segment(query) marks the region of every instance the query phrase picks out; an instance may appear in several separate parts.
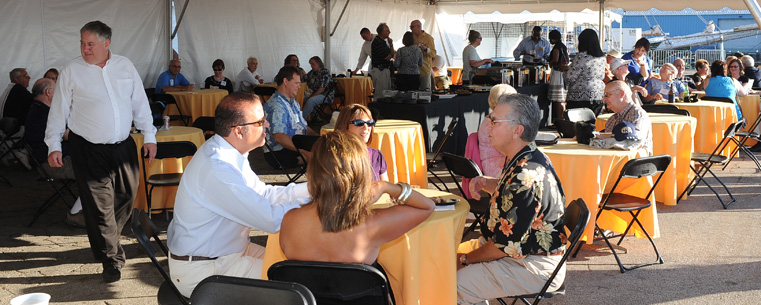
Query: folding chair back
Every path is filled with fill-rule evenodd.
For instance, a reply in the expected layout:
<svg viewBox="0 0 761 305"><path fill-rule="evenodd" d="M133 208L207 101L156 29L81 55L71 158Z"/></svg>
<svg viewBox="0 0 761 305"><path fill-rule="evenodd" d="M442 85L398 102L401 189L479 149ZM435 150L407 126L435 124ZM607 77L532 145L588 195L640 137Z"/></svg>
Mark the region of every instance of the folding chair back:
<svg viewBox="0 0 761 305"><path fill-rule="evenodd" d="M482 175L481 171L474 161L461 156L459 156L445 152L442 155L442 160L445 164L452 180L454 181L458 189L463 196L466 196L463 188L456 175L465 178L471 179ZM467 197L466 199L470 205L470 212L473 213L476 219L464 232L463 236L467 235L470 231L474 230L476 226L482 223L489 212L489 196L484 196L479 200L474 199L471 197Z"/></svg>
<svg viewBox="0 0 761 305"><path fill-rule="evenodd" d="M726 97L708 96L704 96L700 98L700 100L707 101L713 101L729 103L734 103L734 101L730 98Z"/></svg>
<svg viewBox="0 0 761 305"><path fill-rule="evenodd" d="M610 193L614 193L621 180L625 178L629 178L638 179L644 177L649 177L661 173L652 186L644 199L649 200L650 197L661 178L664 171L668 169L671 159L671 155L657 155L659 156L646 157L629 160L623 167L618 178L612 188Z"/></svg>
<svg viewBox="0 0 761 305"><path fill-rule="evenodd" d="M538 293L515 296L510 297L512 298L519 299L526 304L538 304L543 298L550 298L556 295L560 295L565 294L565 286L564 284L557 290L550 292L548 290L555 278L566 262L573 249L580 246L579 240L583 234L590 219L590 212L584 200L580 198L571 202L566 208L564 215L564 225L569 233L567 248L560 261L548 279L543 287ZM497 300L502 304L507 304L500 298ZM532 303L526 299L535 298Z"/></svg>
<svg viewBox="0 0 761 305"><path fill-rule="evenodd" d="M306 165L300 165L289 167L285 167L282 163L277 157L276 154L269 154L274 159L275 163L274 165L267 161L267 164L271 165L273 168L281 170L288 179L287 184L297 181L300 177L304 175L306 171ZM267 151L273 151L270 145L265 141L264 145ZM299 169L296 174L292 174L287 171L293 168L297 168Z"/></svg>
<svg viewBox="0 0 761 305"><path fill-rule="evenodd" d="M164 257L168 256L168 251L158 236L156 227L143 210L138 209L134 209L131 218L130 227L141 247L148 256L156 269L157 269L164 279L164 281L159 288L157 298L159 304L180 304L189 305L188 299L184 297L173 283L168 273L160 263L156 257L158 250L150 239L152 238L164 254Z"/></svg>
<svg viewBox="0 0 761 305"><path fill-rule="evenodd" d="M679 108L675 105L667 104L645 104L641 106L646 112L651 113L657 113L676 114L680 115L691 116L690 112L688 110Z"/></svg>
<svg viewBox="0 0 761 305"><path fill-rule="evenodd" d="M761 164L757 158L744 144L750 139L761 140L760 134L755 131L757 127L761 121L761 114L756 119L747 129L747 131L739 130L739 129L735 132L735 136L733 138L733 142L738 145L735 146L730 155L729 159L722 169L723 170L725 169L738 153L738 150L742 150L752 161L754 161L758 169L761 171Z"/></svg>
<svg viewBox="0 0 761 305"><path fill-rule="evenodd" d="M66 198L64 191L66 191L75 201L77 197L76 197L70 187L74 184L75 180L71 179L54 179L41 165L35 157L34 159L33 151L30 145L24 141L23 145L29 158L32 162L33 167L37 170L41 177L48 182L55 191L52 195L47 198L44 202L35 212L31 221L27 227L31 227L36 221L59 197L69 209L73 206L73 200L71 203Z"/></svg>
<svg viewBox="0 0 761 305"><path fill-rule="evenodd" d="M271 96L276 92L276 88L275 87L265 86L255 86L253 90L254 94L258 95L262 100L262 104L266 103L267 99Z"/></svg>
<svg viewBox="0 0 761 305"><path fill-rule="evenodd" d="M3 134L0 134L0 151L7 150L0 157L1 160L3 158L8 154L16 147L20 138L19 136L13 137L19 131L20 127L19 122L16 118L8 117L4 117L0 119L0 130Z"/></svg>
<svg viewBox="0 0 761 305"><path fill-rule="evenodd" d="M596 119L595 112L588 108L573 108L565 110L564 114L564 118L569 121L574 122L583 122L594 123Z"/></svg>
<svg viewBox="0 0 761 305"><path fill-rule="evenodd" d="M453 132L458 122L458 117L454 117L451 121L444 136L439 144L433 153L433 157L427 160L427 167L429 172L446 188L446 185L443 181L433 170L439 162L437 159L440 153L446 142ZM435 181L429 179L432 184L438 188L436 189L442 190Z"/></svg>
<svg viewBox="0 0 761 305"><path fill-rule="evenodd" d="M299 154L304 161L304 164L302 165L300 170L295 177L294 181L304 175L305 175L306 171L307 159L302 155L300 150L311 151L313 146L320 136L310 135L293 135L292 140L294 145L297 149Z"/></svg>
<svg viewBox="0 0 761 305"><path fill-rule="evenodd" d="M283 282L215 275L207 278L200 282L192 292L190 300L192 305L211 305L220 304L233 305L256 304L302 305L317 305L316 300L310 291L304 286L297 283Z"/></svg>
<svg viewBox="0 0 761 305"><path fill-rule="evenodd" d="M153 95L154 93L155 95L155 88L144 88L144 90L149 101L149 102L152 101Z"/></svg>
<svg viewBox="0 0 761 305"><path fill-rule="evenodd" d="M165 108L166 110L166 106L163 102L159 101L154 101L156 102L150 102L149 105L152 115L153 121L153 125L156 126L162 126L163 124L163 115Z"/></svg>
<svg viewBox="0 0 761 305"><path fill-rule="evenodd" d="M164 103L167 107L171 104L174 104L177 110L179 115L170 115L170 120L178 120L182 121L184 126L188 126L191 117L183 114L180 107L175 98L171 94L161 93L154 93L152 96L152 100L155 102L160 101Z"/></svg>
<svg viewBox="0 0 761 305"><path fill-rule="evenodd" d="M377 269L369 265L348 263L319 262L286 260L273 264L268 271L268 278L272 280L294 282L304 285L310 290L320 304L346 304L389 305L394 304L386 276Z"/></svg>
<svg viewBox="0 0 761 305"><path fill-rule="evenodd" d="M179 185L182 173L164 173L147 176L147 168L145 162L146 158L142 158L144 183L147 201L148 213L150 214L152 210L152 197L151 197L154 187L175 186ZM197 149L195 143L188 141L177 141L173 142L157 142L157 152L155 158L157 160L172 158L182 158L192 156L194 155ZM145 155L145 148L142 146L140 154L141 157ZM167 210L172 208L163 208L162 210Z"/></svg>
<svg viewBox="0 0 761 305"><path fill-rule="evenodd" d="M215 132L215 118L211 116L200 116L193 122L192 127L198 128L203 130L206 139L208 140Z"/></svg>

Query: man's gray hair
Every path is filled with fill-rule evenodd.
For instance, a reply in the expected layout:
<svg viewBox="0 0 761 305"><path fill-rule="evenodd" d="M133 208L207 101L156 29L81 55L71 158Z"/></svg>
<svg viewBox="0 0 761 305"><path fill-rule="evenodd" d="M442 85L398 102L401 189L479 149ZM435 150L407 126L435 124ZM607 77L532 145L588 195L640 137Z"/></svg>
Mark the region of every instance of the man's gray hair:
<svg viewBox="0 0 761 305"><path fill-rule="evenodd" d="M661 69L666 68L670 70L675 73L678 72L678 71L674 65L670 63L664 63Z"/></svg>
<svg viewBox="0 0 761 305"><path fill-rule="evenodd" d="M21 76L22 72L26 70L26 68L13 68L9 73L10 80L13 84L15 80L15 79Z"/></svg>
<svg viewBox="0 0 761 305"><path fill-rule="evenodd" d="M385 26L387 26L387 24L385 23L380 23L376 29L376 33L378 33L378 34L382 32L383 31Z"/></svg>
<svg viewBox="0 0 761 305"><path fill-rule="evenodd" d="M754 67L755 63L754 64L754 59L753 57L748 55L745 55L740 58L740 59L744 67Z"/></svg>
<svg viewBox="0 0 761 305"><path fill-rule="evenodd" d="M80 34L83 34L85 32L89 32L95 34L99 41L104 42L107 40L111 40L112 32L111 28L104 23L100 21L91 21L84 25L80 30Z"/></svg>
<svg viewBox="0 0 761 305"><path fill-rule="evenodd" d="M41 78L42 81L38 80L33 86L32 91L32 95L34 96L43 95L45 90L49 88L53 88L55 86L55 82L51 79L45 78Z"/></svg>
<svg viewBox="0 0 761 305"><path fill-rule="evenodd" d="M528 96L520 94L503 94L498 99L497 105L507 105L513 110L512 117L508 117L505 119L515 120L517 124L521 125L525 128L521 135L521 139L526 142L530 142L534 141L538 132L541 118L541 111L536 101Z"/></svg>

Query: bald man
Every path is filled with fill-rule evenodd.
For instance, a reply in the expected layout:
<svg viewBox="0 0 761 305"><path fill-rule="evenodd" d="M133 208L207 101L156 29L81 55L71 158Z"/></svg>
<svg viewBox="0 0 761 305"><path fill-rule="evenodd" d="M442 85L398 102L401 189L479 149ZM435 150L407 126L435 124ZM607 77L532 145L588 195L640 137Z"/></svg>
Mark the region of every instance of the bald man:
<svg viewBox="0 0 761 305"><path fill-rule="evenodd" d="M432 67L432 61L436 54L435 46L433 37L427 33L422 28L422 24L419 20L415 20L410 23L410 28L413 34L414 44L418 45L423 55L423 65L419 67L420 76L420 83L419 90L424 91L431 91L432 77L431 79Z"/></svg>
<svg viewBox="0 0 761 305"><path fill-rule="evenodd" d="M644 147L647 150L649 155L653 155L652 148L652 128L650 119L646 111L632 100L632 91L626 83L619 80L610 82L606 85L603 97L606 107L615 113L607 120L605 127L604 132L612 132L613 128L620 123L625 121L634 124L640 147Z"/></svg>
<svg viewBox="0 0 761 305"><path fill-rule="evenodd" d="M181 69L181 62L175 59L170 61L170 64L168 70L162 73L158 78L156 86L156 93L161 93L183 91L189 91L193 89L194 85L192 84L180 73Z"/></svg>

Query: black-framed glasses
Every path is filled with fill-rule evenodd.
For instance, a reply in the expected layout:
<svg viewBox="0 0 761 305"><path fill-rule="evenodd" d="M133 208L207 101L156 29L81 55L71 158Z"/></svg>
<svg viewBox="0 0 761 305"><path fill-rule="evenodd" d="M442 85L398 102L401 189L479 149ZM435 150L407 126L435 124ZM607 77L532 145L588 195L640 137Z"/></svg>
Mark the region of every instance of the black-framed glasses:
<svg viewBox="0 0 761 305"><path fill-rule="evenodd" d="M222 71L225 69L221 68L213 68L213 71Z"/></svg>
<svg viewBox="0 0 761 305"><path fill-rule="evenodd" d="M362 120L354 120L349 122L349 124L351 124L357 127L361 127L365 125L365 124L370 127L371 127L375 126L376 122L376 121L371 119L371 120L366 121Z"/></svg>
<svg viewBox="0 0 761 305"><path fill-rule="evenodd" d="M259 127L263 126L266 121L266 118L262 118L262 119L258 121L241 124L231 126L231 127L242 126L252 125L255 127Z"/></svg>
<svg viewBox="0 0 761 305"><path fill-rule="evenodd" d="M519 120L507 119L495 119L490 115L485 116L490 120L491 126L495 126L497 124L495 123L506 122L516 122Z"/></svg>

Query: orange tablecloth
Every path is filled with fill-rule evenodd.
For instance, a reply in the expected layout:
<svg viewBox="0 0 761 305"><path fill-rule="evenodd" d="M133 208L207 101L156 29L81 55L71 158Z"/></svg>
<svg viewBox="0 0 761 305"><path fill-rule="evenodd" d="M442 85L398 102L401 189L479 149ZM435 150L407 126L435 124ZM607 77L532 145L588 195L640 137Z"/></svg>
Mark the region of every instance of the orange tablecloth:
<svg viewBox="0 0 761 305"><path fill-rule="evenodd" d="M452 74L450 78L453 85L461 85L462 83L462 68L453 68L449 67L451 68L447 68L447 70L452 72Z"/></svg>
<svg viewBox="0 0 761 305"><path fill-rule="evenodd" d="M417 185L424 189L428 187L426 156L425 151L423 135L421 125L416 122L404 120L380 120L376 123L371 142L367 145L381 151L387 163L388 167L387 171L390 182L395 183L400 182L406 182L412 185ZM324 128L320 131L323 134L333 130L333 128Z"/></svg>
<svg viewBox="0 0 761 305"><path fill-rule="evenodd" d="M431 217L405 234L381 247L378 261L386 272L395 296L396 304L429 304L433 305L446 304L456 304L456 250L460 242L469 208L468 202L454 195L434 190L420 189L420 192L427 196L445 196L459 198L454 211L435 211ZM267 279L267 271L272 264L286 259L279 245L279 233L269 235L264 258L262 279ZM388 195L383 195L375 207L386 207L389 201Z"/></svg>
<svg viewBox="0 0 761 305"><path fill-rule="evenodd" d="M195 89L191 91L179 92L168 92L170 95L174 96L183 114L192 117L191 123L201 116L214 116L216 108L222 98L228 95L228 91L223 89ZM167 114L178 114L175 108L171 106L167 108Z"/></svg>
<svg viewBox="0 0 761 305"><path fill-rule="evenodd" d="M755 121L758 117L761 110L761 96L756 94L752 94L744 97L738 97L738 101L740 105L743 115L746 119L747 123L743 130L748 131L748 129ZM752 145L756 144L756 141L752 139L748 139L748 141L746 141L746 145Z"/></svg>
<svg viewBox="0 0 761 305"><path fill-rule="evenodd" d="M618 176L623 165L629 160L647 155L646 150L630 151L591 148L587 145L577 144L576 141L562 139L558 144L551 146L540 146L540 150L550 158L562 185L568 203L578 198L583 198L590 209L592 217L584 235L588 243L593 242L594 232L593 222L604 193L609 192ZM621 213L613 211L605 211L597 221L601 228L619 232L623 232L631 219L629 213ZM652 237L659 237L659 230L655 204L644 210L637 217ZM634 183L624 184L628 181L622 181L616 191L639 196L644 196L652 185L652 181L641 179ZM644 236L638 226L634 225L630 230L639 238Z"/></svg>
<svg viewBox="0 0 761 305"><path fill-rule="evenodd" d="M734 104L721 102L709 101L699 101L695 103L674 103L678 108L688 110L693 118L697 118L697 127L694 139L694 151L711 154L718 144L723 138L726 128L731 124L737 121L737 116ZM725 157L729 155L730 150L728 147L724 152Z"/></svg>
<svg viewBox="0 0 761 305"><path fill-rule="evenodd" d="M204 143L205 139L202 130L194 127L176 126L172 126L170 130L166 131L158 131L156 135L157 142L184 141L192 141L198 148ZM181 172L186 165L190 161L191 157L186 157L181 160L169 159L160 161L156 160L147 165L149 168L146 175L156 174L164 172ZM173 208L177 187L155 187L152 193L152 208ZM140 166L140 173L139 186L133 207L147 211L147 202L145 190L145 183L142 172L142 160ZM143 145L143 135L139 133L130 134L136 143L138 154Z"/></svg>
<svg viewBox="0 0 761 305"><path fill-rule="evenodd" d="M296 101L300 104L300 108L303 108L304 99L304 95L306 91L306 83L302 81L300 88L297 93L295 97ZM269 83L267 83L256 85L255 87L261 86L266 87L270 87L277 88L277 84L273 82ZM263 100L265 104L270 97L270 96L262 96Z"/></svg>
<svg viewBox="0 0 761 305"><path fill-rule="evenodd" d="M672 160L667 171L666 170L655 192L655 197L656 201L661 202L667 205L676 205L678 197L687 186L694 175L690 168L691 156L693 149L693 144L697 123L697 118L672 114L650 113L649 114L652 125L653 139L653 154L656 155L666 154L672 156ZM603 130L606 122L612 114L604 114L597 117L596 124L596 130Z"/></svg>
<svg viewBox="0 0 761 305"><path fill-rule="evenodd" d="M344 95L343 105L357 104L367 105L370 100L369 97L373 92L373 85L370 77L362 76L353 76L349 78L335 78L336 86L336 93Z"/></svg>

